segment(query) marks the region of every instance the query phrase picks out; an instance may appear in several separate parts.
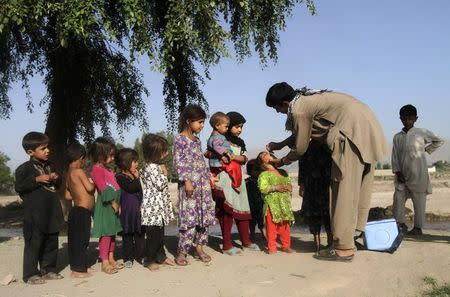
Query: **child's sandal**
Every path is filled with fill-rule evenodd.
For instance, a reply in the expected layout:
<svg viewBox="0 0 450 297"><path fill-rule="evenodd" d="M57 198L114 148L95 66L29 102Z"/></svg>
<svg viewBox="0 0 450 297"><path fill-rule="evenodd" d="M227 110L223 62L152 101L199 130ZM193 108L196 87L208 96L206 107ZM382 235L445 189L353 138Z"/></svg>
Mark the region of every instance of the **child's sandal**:
<svg viewBox="0 0 450 297"><path fill-rule="evenodd" d="M27 284L34 285L45 284L46 282L42 277L38 275L33 275L35 276L31 276L26 282Z"/></svg>
<svg viewBox="0 0 450 297"><path fill-rule="evenodd" d="M202 253L198 253L196 254L196 258L203 262L203 263L207 263L211 262L212 259L211 256L210 256L204 252Z"/></svg>
<svg viewBox="0 0 450 297"><path fill-rule="evenodd" d="M179 253L175 259L175 263L180 266L187 266L188 264L188 262L186 258L186 255L185 255L181 253Z"/></svg>

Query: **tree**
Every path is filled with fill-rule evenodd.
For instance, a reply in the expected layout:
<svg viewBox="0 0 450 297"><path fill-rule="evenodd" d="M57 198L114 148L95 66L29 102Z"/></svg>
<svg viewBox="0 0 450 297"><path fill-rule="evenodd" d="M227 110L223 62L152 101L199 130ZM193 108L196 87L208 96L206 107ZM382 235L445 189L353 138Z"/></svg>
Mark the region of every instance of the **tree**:
<svg viewBox="0 0 450 297"><path fill-rule="evenodd" d="M4 194L8 194L12 192L13 187L14 183L14 177L12 176L10 168L7 166L7 162L11 159L8 156L1 152L0 153L0 193Z"/></svg>
<svg viewBox="0 0 450 297"><path fill-rule="evenodd" d="M29 92L28 81L31 76L38 74L44 77L47 93L40 103L47 105L46 133L51 139L52 159L62 172L62 155L67 144L80 136L88 143L94 138L94 127L99 125L103 134L110 134L110 123L115 123L120 133L137 122L146 130L145 109L144 97L149 94L135 65L141 54L148 57L151 69L164 73L164 100L169 128L173 129L179 112L191 101L207 107L207 101L200 88L205 78L209 78L209 68L219 62L221 58L230 56L228 43L233 45L237 60L241 61L252 54L252 45L264 66L268 59L276 61L280 30L285 28L285 20L292 12L293 7L304 0L245 0L231 1L199 0L195 1L183 0L122 0L118 1L80 0L0 0L0 118L8 118L13 107L7 93L12 83L21 82L27 91L28 108L32 111L34 103ZM306 5L311 13L316 13L312 0L305 0Z"/></svg>

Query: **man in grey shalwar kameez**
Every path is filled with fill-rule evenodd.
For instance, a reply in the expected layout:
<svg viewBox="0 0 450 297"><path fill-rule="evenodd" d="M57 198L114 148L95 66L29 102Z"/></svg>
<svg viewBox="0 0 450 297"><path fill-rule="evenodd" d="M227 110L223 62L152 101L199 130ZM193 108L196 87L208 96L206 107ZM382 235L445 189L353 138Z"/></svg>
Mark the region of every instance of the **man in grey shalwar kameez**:
<svg viewBox="0 0 450 297"><path fill-rule="evenodd" d="M312 92L308 91L295 90L285 82L273 85L269 90L266 97L266 105L288 116L286 128L292 131L292 136L280 143L269 143L268 149L279 149L286 144L292 148L291 152L276 162L278 166L287 165L299 159L306 151L311 139L327 144L332 154L330 214L332 231L334 239L333 248L322 251L315 257L319 259L348 262L352 260L354 255L354 240L355 230L364 231L370 207L370 202L373 180L374 164L387 153L388 147L382 128L375 115L366 104L348 95L325 90Z"/></svg>

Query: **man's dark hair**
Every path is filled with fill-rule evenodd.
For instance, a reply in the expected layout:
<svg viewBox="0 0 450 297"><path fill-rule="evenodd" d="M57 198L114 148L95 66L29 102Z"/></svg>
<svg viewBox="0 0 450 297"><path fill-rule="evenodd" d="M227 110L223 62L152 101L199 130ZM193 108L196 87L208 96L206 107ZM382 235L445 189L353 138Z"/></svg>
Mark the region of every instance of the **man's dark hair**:
<svg viewBox="0 0 450 297"><path fill-rule="evenodd" d="M22 143L23 148L26 152L29 150L33 150L33 151L38 147L49 143L49 138L47 135L40 132L33 132L35 131L27 133L23 138Z"/></svg>
<svg viewBox="0 0 450 297"><path fill-rule="evenodd" d="M73 162L81 158L85 158L86 156L86 150L84 146L77 142L73 142L75 143L70 144L67 149L66 152L66 156L69 163Z"/></svg>
<svg viewBox="0 0 450 297"><path fill-rule="evenodd" d="M400 116L417 116L417 111L416 107L410 104L409 104L402 107L401 108L399 112Z"/></svg>
<svg viewBox="0 0 450 297"><path fill-rule="evenodd" d="M268 107L272 107L281 106L284 101L290 102L291 101L295 98L296 92L289 84L285 82L280 82L282 83L277 83L273 85L270 88L267 93L266 98L266 104Z"/></svg>
<svg viewBox="0 0 450 297"><path fill-rule="evenodd" d="M134 161L138 161L139 159L138 153L133 149L129 148L123 148L118 151L116 158L116 164L120 169L121 171L125 171L130 170L132 162Z"/></svg>

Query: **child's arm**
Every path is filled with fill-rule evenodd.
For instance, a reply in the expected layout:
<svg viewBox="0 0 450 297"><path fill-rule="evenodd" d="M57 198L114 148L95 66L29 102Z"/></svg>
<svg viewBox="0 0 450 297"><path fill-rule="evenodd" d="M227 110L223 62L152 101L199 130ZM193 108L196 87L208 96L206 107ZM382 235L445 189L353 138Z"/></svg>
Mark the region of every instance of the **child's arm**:
<svg viewBox="0 0 450 297"><path fill-rule="evenodd" d="M264 194L268 194L274 192L291 192L292 190L292 186L291 184L287 185L281 184L275 185L271 185L270 182L270 177L263 173L259 176L258 181L258 189L259 187L261 193Z"/></svg>
<svg viewBox="0 0 450 297"><path fill-rule="evenodd" d="M146 183L151 183L158 191L162 191L166 188L168 187L168 181L167 177L163 174L163 172L159 166L153 166L148 170L144 170L141 177L145 184Z"/></svg>
<svg viewBox="0 0 450 297"><path fill-rule="evenodd" d="M36 171L27 163L18 167L15 172L15 191L20 194L30 192L36 189L40 186L38 182L44 182L43 176L38 176ZM45 175L47 178L47 184L49 176Z"/></svg>
<svg viewBox="0 0 450 297"><path fill-rule="evenodd" d="M89 194L93 194L95 191L95 185L89 181L88 177L87 176L84 171L85 170L79 169L77 169L77 175L79 178L82 184L85 189Z"/></svg>
<svg viewBox="0 0 450 297"><path fill-rule="evenodd" d="M122 190L129 193L137 193L141 191L141 185L138 177L130 182L129 179L120 174L117 175L116 176L116 180Z"/></svg>
<svg viewBox="0 0 450 297"><path fill-rule="evenodd" d="M71 193L69 189L68 182L69 177L67 177L67 180L65 185L65 189L64 198L65 200L69 200L69 201L73 199Z"/></svg>
<svg viewBox="0 0 450 297"><path fill-rule="evenodd" d="M400 146L398 142L398 138L396 134L393 140L393 145L391 157L392 172L396 175L397 181L400 183L405 183L405 179L403 174L401 170L402 170L400 161L401 159L401 151Z"/></svg>
<svg viewBox="0 0 450 297"><path fill-rule="evenodd" d="M107 186L105 174L105 170L107 169L99 168L98 166L94 166L91 172L91 177L95 185L99 191L100 192L102 192Z"/></svg>
<svg viewBox="0 0 450 297"><path fill-rule="evenodd" d="M432 132L427 130L426 131L425 142L429 144L425 147L425 151L430 154L432 153L438 148L444 144L444 140L439 137Z"/></svg>

